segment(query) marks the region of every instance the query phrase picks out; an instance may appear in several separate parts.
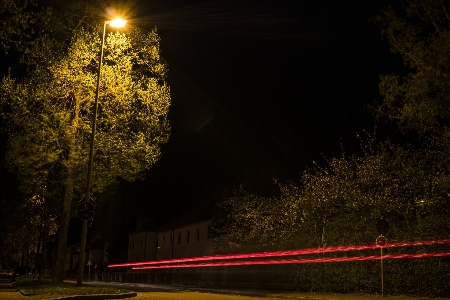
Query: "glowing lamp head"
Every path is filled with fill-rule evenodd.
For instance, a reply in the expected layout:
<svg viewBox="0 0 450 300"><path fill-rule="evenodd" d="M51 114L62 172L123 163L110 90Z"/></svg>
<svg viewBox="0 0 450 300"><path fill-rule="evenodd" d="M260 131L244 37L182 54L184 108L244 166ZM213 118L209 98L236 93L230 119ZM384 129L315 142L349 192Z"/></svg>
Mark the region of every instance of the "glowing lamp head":
<svg viewBox="0 0 450 300"><path fill-rule="evenodd" d="M110 21L109 20L109 25L112 27L121 28L119 27L124 27L127 21L120 18L116 18L114 19Z"/></svg>

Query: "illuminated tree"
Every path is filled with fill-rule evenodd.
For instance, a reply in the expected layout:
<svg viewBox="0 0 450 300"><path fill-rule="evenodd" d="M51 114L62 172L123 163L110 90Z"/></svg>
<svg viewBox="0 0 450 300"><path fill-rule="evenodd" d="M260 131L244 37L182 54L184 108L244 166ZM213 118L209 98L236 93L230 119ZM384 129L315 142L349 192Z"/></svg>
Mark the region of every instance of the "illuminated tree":
<svg viewBox="0 0 450 300"><path fill-rule="evenodd" d="M98 35L100 27L91 25L90 30L81 27L75 32L67 53L48 56L50 62L35 66L27 78L15 79L9 76L2 81L1 96L3 116L9 131L7 160L11 170L17 173L22 185L54 195L63 195L62 210L59 238L59 253L54 280L62 281L63 256L67 235L67 230L73 198L81 198L85 186L93 107L100 42ZM165 82L166 66L159 54L159 38L155 29L147 32L134 28L126 34L110 33L106 40L99 103L98 123L96 132L93 180L93 193L99 193L120 178L131 181L142 178L147 170L153 166L161 156L160 146L167 142L170 130L167 118L170 101L170 91Z"/></svg>
<svg viewBox="0 0 450 300"><path fill-rule="evenodd" d="M450 234L450 223L445 217L450 211L447 196L450 192L450 158L431 146L421 150L417 150L388 143L379 143L360 157L354 156L330 159L325 167L317 166L313 172L305 172L299 185L294 183L280 184L280 195L269 198L247 193L241 190L221 204L226 213L223 221L216 223L224 226L218 230L223 235L233 237L239 242L257 242L261 245L270 244L279 244L290 239L298 239L297 247L322 247L344 243L370 243L377 233L374 225L379 217L388 218L392 223L390 236L399 239L432 238Z"/></svg>

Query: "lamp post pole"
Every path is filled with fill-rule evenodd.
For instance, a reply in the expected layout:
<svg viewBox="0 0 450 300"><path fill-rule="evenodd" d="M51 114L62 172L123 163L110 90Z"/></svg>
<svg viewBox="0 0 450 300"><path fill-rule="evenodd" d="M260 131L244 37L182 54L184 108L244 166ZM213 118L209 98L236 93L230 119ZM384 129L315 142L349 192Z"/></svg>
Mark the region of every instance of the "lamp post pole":
<svg viewBox="0 0 450 300"><path fill-rule="evenodd" d="M99 62L97 73L97 78L95 99L94 106L93 118L92 127L89 156L87 178L85 195L84 202L85 203L89 202L90 198L91 187L92 177L93 161L94 149L94 142L96 129L97 117L98 103L102 63L106 29L106 25L109 24L113 27L122 27L125 25L126 21L120 19L116 19L112 21L106 21L104 22L101 46ZM77 276L77 287L82 286L83 276L84 271L85 253L86 246L87 228L87 224L88 220L82 220L82 228L81 233L79 262Z"/></svg>

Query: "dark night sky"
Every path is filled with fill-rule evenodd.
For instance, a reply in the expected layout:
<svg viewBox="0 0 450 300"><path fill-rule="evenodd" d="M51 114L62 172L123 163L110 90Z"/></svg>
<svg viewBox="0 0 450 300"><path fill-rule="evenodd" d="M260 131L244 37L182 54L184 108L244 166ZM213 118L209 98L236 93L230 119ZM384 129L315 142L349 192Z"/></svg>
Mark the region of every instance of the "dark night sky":
<svg viewBox="0 0 450 300"><path fill-rule="evenodd" d="M163 156L142 182L122 183L116 193L97 218L102 231L122 232L122 236L135 225L135 214L139 211L161 222L174 215L181 207L198 194L225 181L236 180L247 184L247 188L262 192L273 189L272 177L282 181L299 179L303 171L315 161L323 164L325 159L342 154L341 143L346 153L355 153L358 148L356 133L366 129L371 133L375 124L365 106L373 102L378 95L378 75L398 70L401 61L389 52L388 44L382 41L378 28L370 20L387 1L332 0L282 1L193 1L152 1L152 5L140 6L136 21L156 26L160 35L162 54L169 64L169 83L172 93L172 104L169 116L172 127L172 133L169 143L163 146ZM120 230L112 224L123 224Z"/></svg>
<svg viewBox="0 0 450 300"><path fill-rule="evenodd" d="M370 20L387 1L335 0L248 0L217 1L185 0L143 0L133 7L137 12L132 21L157 27L161 40L162 54L169 64L168 82L171 87L172 104L169 116L172 128L171 138L162 150L163 156L144 181L131 183L122 183L111 200L96 217L96 223L102 228L120 235L113 224L123 224L121 232L125 235L134 226L135 214L139 209L161 217L160 223L172 215L196 195L225 181L234 180L251 183L248 188L263 190L265 186L271 186L272 178L297 180L313 160L323 162L323 157L341 155L341 141L346 152L353 152L356 147L356 133L365 128L371 131L374 124L364 105L372 103L378 94L378 77L380 73L392 72L400 64L399 59L390 54L387 43L382 41L377 27Z"/></svg>
<svg viewBox="0 0 450 300"><path fill-rule="evenodd" d="M161 39L162 54L169 63L169 82L172 93L172 106L169 115L172 126L172 134L169 143L163 147L163 157L149 173L145 181L122 186L132 192L132 198L143 205L164 201L180 205L208 187L229 179L259 182L264 185L270 184L272 177L282 179L297 179L307 166L311 166L313 160L323 162L323 158L341 154L341 141L346 152L352 152L356 142L356 133L364 128L372 130L373 122L364 106L372 102L378 95L378 75L383 72L390 72L398 61L389 52L387 43L382 43L378 28L369 20L382 6L382 2L350 0L336 1L327 0L289 1L194 1L153 2L141 10L135 21L157 26Z"/></svg>

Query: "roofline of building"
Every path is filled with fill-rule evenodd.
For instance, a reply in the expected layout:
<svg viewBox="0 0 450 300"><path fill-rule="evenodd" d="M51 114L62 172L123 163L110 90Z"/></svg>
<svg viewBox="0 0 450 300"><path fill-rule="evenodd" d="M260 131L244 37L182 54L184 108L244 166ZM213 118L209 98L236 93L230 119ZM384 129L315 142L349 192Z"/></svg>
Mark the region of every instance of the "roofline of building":
<svg viewBox="0 0 450 300"><path fill-rule="evenodd" d="M155 232L157 233L160 233L165 232L172 231L186 227L193 226L197 224L202 223L208 221L212 221L212 218L207 218L209 219L206 219L192 223L187 224L180 227L171 227L167 229L163 230L160 229L164 227L165 226L163 226Z"/></svg>

